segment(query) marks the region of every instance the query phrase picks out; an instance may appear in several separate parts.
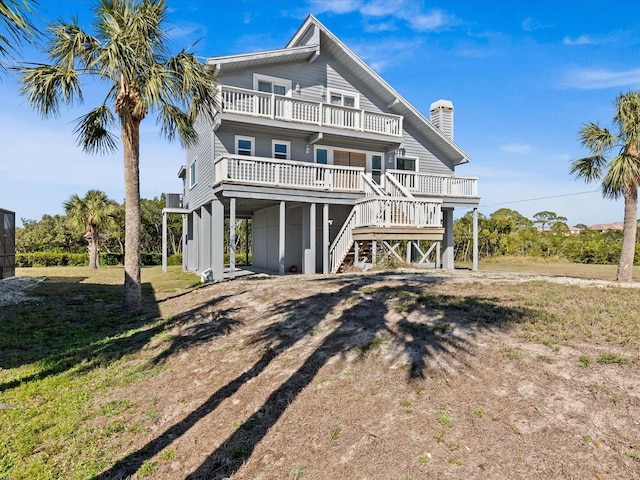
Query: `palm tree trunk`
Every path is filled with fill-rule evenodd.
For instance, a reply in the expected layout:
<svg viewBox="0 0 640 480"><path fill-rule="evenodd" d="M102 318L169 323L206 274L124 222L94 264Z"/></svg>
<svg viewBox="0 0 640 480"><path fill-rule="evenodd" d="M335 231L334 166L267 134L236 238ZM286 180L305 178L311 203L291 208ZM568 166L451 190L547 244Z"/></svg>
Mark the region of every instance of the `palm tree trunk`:
<svg viewBox="0 0 640 480"><path fill-rule="evenodd" d="M88 247L89 251L89 269L97 269L99 265L98 248L98 238L97 231L93 228L88 232L89 238L89 243Z"/></svg>
<svg viewBox="0 0 640 480"><path fill-rule="evenodd" d="M621 282L630 282L632 279L637 227L638 223L637 215L638 209L638 190L632 188L625 191L625 209L624 218L623 237L620 261L617 272L617 280Z"/></svg>
<svg viewBox="0 0 640 480"><path fill-rule="evenodd" d="M124 287L124 298L123 307L126 313L133 312L142 309L140 258L140 233L141 219L139 173L139 122L130 117L126 121L122 121L122 137L124 156L125 202L125 245L124 268L125 272Z"/></svg>

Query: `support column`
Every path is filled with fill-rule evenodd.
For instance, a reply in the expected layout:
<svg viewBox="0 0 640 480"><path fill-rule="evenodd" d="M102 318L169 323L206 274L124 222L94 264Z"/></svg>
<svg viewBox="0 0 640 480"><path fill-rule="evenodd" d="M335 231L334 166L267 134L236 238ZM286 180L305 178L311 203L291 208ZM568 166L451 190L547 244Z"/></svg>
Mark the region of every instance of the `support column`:
<svg viewBox="0 0 640 480"><path fill-rule="evenodd" d="M245 266L249 267L249 243L248 245L249 239L248 222L249 218L245 218L244 220L245 224Z"/></svg>
<svg viewBox="0 0 640 480"><path fill-rule="evenodd" d="M453 227L453 209L443 210L443 222L445 229L443 243L444 250L443 255L443 269L452 270L454 269L454 250Z"/></svg>
<svg viewBox="0 0 640 480"><path fill-rule="evenodd" d="M473 262L472 271L478 271L478 209L474 208L472 213L473 225Z"/></svg>
<svg viewBox="0 0 640 480"><path fill-rule="evenodd" d="M322 246L323 268L323 274L329 274L329 233L329 204L323 204L322 219L322 240L323 244Z"/></svg>
<svg viewBox="0 0 640 480"><path fill-rule="evenodd" d="M285 270L285 235L286 231L285 226L285 202L281 200L279 208L279 274L284 276Z"/></svg>
<svg viewBox="0 0 640 480"><path fill-rule="evenodd" d="M215 196L211 204L211 254L211 268L214 281L221 281L224 277L224 204Z"/></svg>
<svg viewBox="0 0 640 480"><path fill-rule="evenodd" d="M411 254L413 242L410 240L408 240L406 244L406 262L407 264L411 264L411 260L412 258Z"/></svg>
<svg viewBox="0 0 640 480"><path fill-rule="evenodd" d="M378 241L374 240L372 242L372 263L374 268L376 267L377 263L377 242Z"/></svg>
<svg viewBox="0 0 640 480"><path fill-rule="evenodd" d="M309 257L306 261L309 271L305 271L306 274L316 274L316 260L317 256L316 247L316 203L311 203L309 210L309 233L310 237L309 248Z"/></svg>
<svg viewBox="0 0 640 480"><path fill-rule="evenodd" d="M229 238L229 252L230 256L229 267L229 279L231 280L235 278L235 268L236 246L235 248L236 240L236 198L232 197L230 200L230 218L229 223L230 227Z"/></svg>
<svg viewBox="0 0 640 480"><path fill-rule="evenodd" d="M162 272L167 272L167 213L162 211Z"/></svg>

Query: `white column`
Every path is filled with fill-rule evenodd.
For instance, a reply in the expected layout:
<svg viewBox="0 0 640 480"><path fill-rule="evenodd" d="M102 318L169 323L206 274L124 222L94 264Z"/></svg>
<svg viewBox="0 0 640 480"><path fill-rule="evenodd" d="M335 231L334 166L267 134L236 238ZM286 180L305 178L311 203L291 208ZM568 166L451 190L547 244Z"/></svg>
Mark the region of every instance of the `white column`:
<svg viewBox="0 0 640 480"><path fill-rule="evenodd" d="M473 262L472 271L478 271L478 209L474 207L472 216L473 220Z"/></svg>
<svg viewBox="0 0 640 480"><path fill-rule="evenodd" d="M306 274L316 274L316 260L317 256L316 247L316 203L311 203L309 210L309 233L310 237L309 248L310 251L309 256L309 261L308 261L310 269Z"/></svg>
<svg viewBox="0 0 640 480"><path fill-rule="evenodd" d="M230 200L230 219L229 223L230 227L229 244L230 262L229 279L235 279L235 262L236 250L235 246L236 242L236 198L232 197Z"/></svg>
<svg viewBox="0 0 640 480"><path fill-rule="evenodd" d="M443 222L445 229L444 236L443 269L454 270L454 250L453 227L453 209L447 209L443 211Z"/></svg>
<svg viewBox="0 0 640 480"><path fill-rule="evenodd" d="M280 204L279 215L279 274L284 276L285 270L285 231L286 233L285 224L285 202L281 200Z"/></svg>
<svg viewBox="0 0 640 480"><path fill-rule="evenodd" d="M322 218L323 232L322 238L323 246L322 244L323 266L323 274L327 274L331 272L329 272L329 211L329 204L324 203L323 206Z"/></svg>
<svg viewBox="0 0 640 480"><path fill-rule="evenodd" d="M167 213L162 211L162 272L167 272Z"/></svg>
<svg viewBox="0 0 640 480"><path fill-rule="evenodd" d="M211 220L210 224L211 228L211 268L214 281L221 281L224 277L224 204L215 196L211 205Z"/></svg>

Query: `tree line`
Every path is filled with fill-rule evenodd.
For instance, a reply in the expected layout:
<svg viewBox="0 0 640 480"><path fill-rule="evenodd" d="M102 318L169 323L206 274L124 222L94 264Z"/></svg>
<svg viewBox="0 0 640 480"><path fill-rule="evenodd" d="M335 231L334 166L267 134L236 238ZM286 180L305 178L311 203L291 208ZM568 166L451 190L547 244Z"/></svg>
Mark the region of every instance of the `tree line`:
<svg viewBox="0 0 640 480"><path fill-rule="evenodd" d="M530 219L511 209L502 208L487 216L478 214L478 254L480 259L487 259L500 256L520 256L564 259L571 262L593 264L615 264L619 261L622 247L623 231L619 230L599 231L590 229L583 225L577 225L579 232L571 231L566 222L566 218L549 211L539 212ZM455 256L457 261L472 261L473 223L472 212L454 221ZM640 259L640 236L637 235L635 244L636 262Z"/></svg>
<svg viewBox="0 0 640 480"><path fill-rule="evenodd" d="M108 198L105 193L91 189L84 198L74 195L65 203L65 214L45 215L39 220L22 218L23 227L16 228L16 253L21 254L41 252L86 254L87 250L91 253L93 246L96 253L109 254L124 254L125 205ZM151 199L140 198L141 210L141 223L140 234L141 252L154 253L162 253L162 210L165 206L165 195ZM173 255L182 253L182 218L178 215L167 215L167 255Z"/></svg>

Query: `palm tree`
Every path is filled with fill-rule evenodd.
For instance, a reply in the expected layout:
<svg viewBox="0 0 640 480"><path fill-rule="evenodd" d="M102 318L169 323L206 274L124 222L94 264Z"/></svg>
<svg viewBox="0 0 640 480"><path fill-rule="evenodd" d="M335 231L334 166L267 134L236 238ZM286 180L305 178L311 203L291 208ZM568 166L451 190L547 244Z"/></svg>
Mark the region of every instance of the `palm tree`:
<svg viewBox="0 0 640 480"><path fill-rule="evenodd" d="M30 41L32 36L37 32L29 17L33 12L33 6L31 1L27 0L0 0L0 69L4 71L6 67L1 59L11 57L12 52L16 51L17 46L21 44L23 40Z"/></svg>
<svg viewBox="0 0 640 480"><path fill-rule="evenodd" d="M20 68L23 85L22 92L43 117L57 115L61 103L70 104L83 101L79 77L91 76L107 82L108 89L102 104L80 117L74 131L82 148L89 153L103 153L116 149L116 137L108 130L115 122L119 125L124 157L125 201L125 259L124 304L125 312L141 309L140 248L140 213L139 158L140 124L148 114L155 113L163 135L170 140L179 138L184 147L197 138L194 122L200 113L212 120L214 113L214 72L199 61L194 55L183 50L174 56L167 56L167 33L163 28L167 10L164 0L100 0L95 8L95 36L80 27L75 19L70 23L58 22L49 26L49 45L47 51L51 64L33 64ZM107 105L113 101L113 110Z"/></svg>
<svg viewBox="0 0 640 480"><path fill-rule="evenodd" d="M592 156L572 161L570 173L587 182L601 182L603 197L611 199L624 198L624 222L621 254L616 279L621 282L629 282L632 278L637 226L638 198L638 190L640 183L640 92L628 92L617 97L615 101L616 112L613 121L619 132L614 133L593 123L585 123L579 132L581 144L591 152ZM614 150L617 154L607 161L606 154Z"/></svg>
<svg viewBox="0 0 640 480"><path fill-rule="evenodd" d="M84 237L88 244L89 258L89 267L95 269L99 267L99 235L101 227L108 226L114 223L113 215L115 214L118 208L117 203L110 199L104 192L97 190L89 190L84 198L80 198L77 194L73 195L63 204L66 212L68 222L76 229L84 230Z"/></svg>

